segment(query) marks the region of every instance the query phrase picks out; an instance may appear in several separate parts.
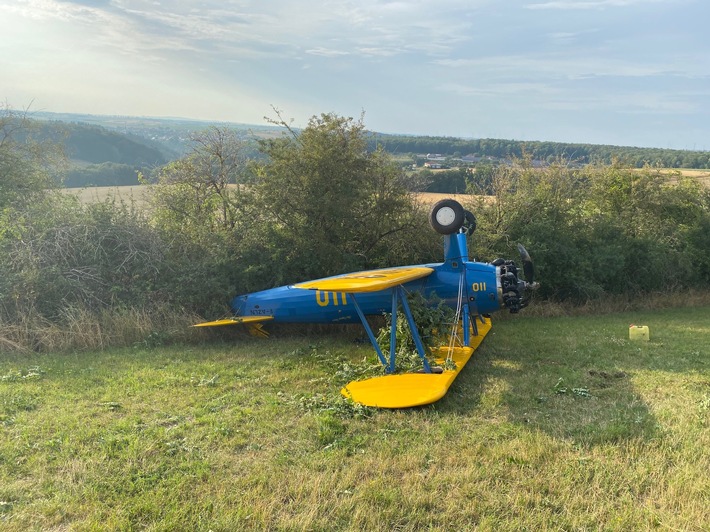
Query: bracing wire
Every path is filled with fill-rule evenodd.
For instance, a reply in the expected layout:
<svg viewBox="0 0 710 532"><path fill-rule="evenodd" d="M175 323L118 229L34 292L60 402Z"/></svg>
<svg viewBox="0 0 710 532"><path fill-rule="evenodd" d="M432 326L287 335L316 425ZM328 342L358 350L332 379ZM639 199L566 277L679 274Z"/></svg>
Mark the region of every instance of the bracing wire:
<svg viewBox="0 0 710 532"><path fill-rule="evenodd" d="M464 284L465 270L462 270L459 280L456 311L454 321L452 325L447 354L447 361L451 361L455 346L462 344L458 334L458 326L461 320L461 315L463 304L463 298Z"/></svg>

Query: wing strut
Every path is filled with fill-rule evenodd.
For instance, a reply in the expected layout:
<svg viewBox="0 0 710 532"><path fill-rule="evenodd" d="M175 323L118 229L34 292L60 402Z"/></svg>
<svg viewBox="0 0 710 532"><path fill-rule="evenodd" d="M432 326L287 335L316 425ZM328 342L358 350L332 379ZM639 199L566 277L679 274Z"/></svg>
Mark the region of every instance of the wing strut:
<svg viewBox="0 0 710 532"><path fill-rule="evenodd" d="M432 373L431 366L426 358L425 351L406 297L406 294L401 285L397 285L392 288L391 334L390 341L390 351L389 360L386 359L368 322L358 303L354 293L349 294L359 317L377 354L378 358L385 368L385 373L394 373L395 370L396 344L397 311L398 303L401 302L403 310L413 338L419 356L422 361L425 373Z"/></svg>

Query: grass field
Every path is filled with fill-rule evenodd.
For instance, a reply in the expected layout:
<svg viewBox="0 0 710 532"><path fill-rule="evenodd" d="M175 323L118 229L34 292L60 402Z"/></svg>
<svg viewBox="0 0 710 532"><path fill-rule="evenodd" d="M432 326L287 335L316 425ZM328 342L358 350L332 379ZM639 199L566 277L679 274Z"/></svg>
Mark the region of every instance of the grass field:
<svg viewBox="0 0 710 532"><path fill-rule="evenodd" d="M588 317L545 318L521 317L499 321L442 401L424 408L387 412L358 408L340 398L338 387L373 358L370 347L353 342L355 332L315 336L284 336L261 340L244 337L231 342L192 347L136 345L133 349L49 355L0 355L0 528L4 530L424 530L707 530L710 519L710 306ZM651 342L628 341L628 324L650 325Z"/></svg>

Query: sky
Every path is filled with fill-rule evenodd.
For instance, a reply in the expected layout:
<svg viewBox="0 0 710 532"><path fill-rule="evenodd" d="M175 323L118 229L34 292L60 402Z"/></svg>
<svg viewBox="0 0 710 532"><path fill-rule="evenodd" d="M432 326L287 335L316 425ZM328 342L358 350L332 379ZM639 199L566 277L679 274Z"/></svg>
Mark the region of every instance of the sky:
<svg viewBox="0 0 710 532"><path fill-rule="evenodd" d="M0 0L0 101L11 108L50 112L185 118L264 125L277 109L298 128L306 125L310 117L324 113L363 119L367 129L384 133L589 143L710 151L710 2L706 0L85 0Z"/></svg>

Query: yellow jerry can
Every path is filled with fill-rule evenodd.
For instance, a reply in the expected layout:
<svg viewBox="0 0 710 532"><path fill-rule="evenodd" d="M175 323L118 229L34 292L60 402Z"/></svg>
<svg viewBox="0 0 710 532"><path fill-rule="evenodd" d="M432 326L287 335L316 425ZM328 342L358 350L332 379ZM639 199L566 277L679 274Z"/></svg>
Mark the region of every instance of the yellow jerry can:
<svg viewBox="0 0 710 532"><path fill-rule="evenodd" d="M649 326L632 325L629 326L629 340L638 340L649 341L650 335Z"/></svg>

